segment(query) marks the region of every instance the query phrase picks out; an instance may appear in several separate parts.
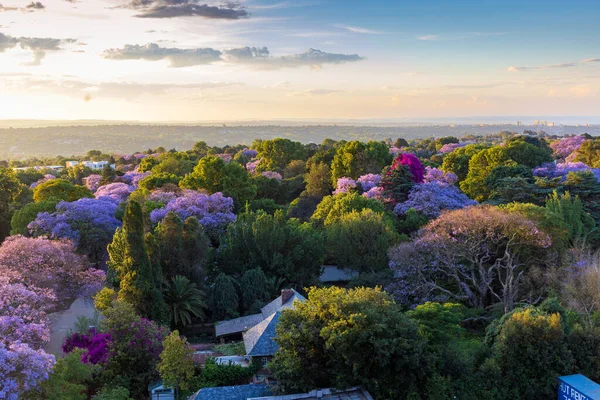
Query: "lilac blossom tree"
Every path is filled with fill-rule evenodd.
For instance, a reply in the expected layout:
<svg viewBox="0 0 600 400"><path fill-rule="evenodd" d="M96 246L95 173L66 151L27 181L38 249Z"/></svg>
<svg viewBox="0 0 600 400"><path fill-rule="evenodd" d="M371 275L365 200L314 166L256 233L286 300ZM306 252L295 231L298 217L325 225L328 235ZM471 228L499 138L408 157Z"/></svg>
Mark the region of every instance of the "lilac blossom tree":
<svg viewBox="0 0 600 400"><path fill-rule="evenodd" d="M452 172L445 172L437 168L433 168L428 166L425 169L424 183L437 182L446 185L452 185L454 184L459 180L456 174Z"/></svg>
<svg viewBox="0 0 600 400"><path fill-rule="evenodd" d="M171 200L165 207L153 210L150 214L150 218L153 223L158 223L171 211L178 215L181 220L185 220L190 217L196 217L205 228L210 235L217 235L225 230L226 226L235 220L235 215L233 212L233 199L225 196L219 192L209 195L191 190L185 190L183 196Z"/></svg>
<svg viewBox="0 0 600 400"><path fill-rule="evenodd" d="M448 143L446 144L445 144L440 148L439 153L440 153L444 154L453 152L456 149L465 146L465 144L461 143Z"/></svg>
<svg viewBox="0 0 600 400"><path fill-rule="evenodd" d="M88 189L92 192L96 192L100 184L101 179L102 181L102 176L98 174L92 174L85 178L85 184Z"/></svg>
<svg viewBox="0 0 600 400"><path fill-rule="evenodd" d="M279 173L275 171L265 171L260 174L270 179L275 179L279 181L280 181L283 179L280 173Z"/></svg>
<svg viewBox="0 0 600 400"><path fill-rule="evenodd" d="M560 178L564 181L570 172L574 172L591 171L594 175L598 176L598 169L593 169L588 166L582 162L567 162L563 163L545 163L538 167L533 170L533 175L550 179L556 178Z"/></svg>
<svg viewBox="0 0 600 400"><path fill-rule="evenodd" d="M370 174L363 175L361 176L357 179L357 183L360 183L363 192L367 192L369 191L380 184L381 180L381 175L375 174L370 173Z"/></svg>
<svg viewBox="0 0 600 400"><path fill-rule="evenodd" d="M563 159L567 158L570 155L580 148L586 137L580 136L572 136L570 137L566 137L562 139L552 142L550 145L554 153L555 157Z"/></svg>
<svg viewBox="0 0 600 400"><path fill-rule="evenodd" d="M54 213L39 213L36 219L28 225L31 233L36 236L44 235L54 239L64 238L69 239L76 243L79 249L87 253L93 262L98 262L105 253L106 247L111 240L116 228L120 226L120 222L114 217L117 206L114 201L103 199L91 199L86 198L71 202L59 202Z"/></svg>
<svg viewBox="0 0 600 400"><path fill-rule="evenodd" d="M437 218L443 210L455 210L478 204L477 202L471 199L463 193L454 185L434 181L427 183L420 184L413 186L409 194L407 201L397 204L394 209L394 213L398 215L403 215L411 208L419 212L429 218Z"/></svg>
<svg viewBox="0 0 600 400"><path fill-rule="evenodd" d="M337 186L335 191L333 191L333 194L348 193L356 188L356 181L350 178L346 177L342 177L337 180Z"/></svg>
<svg viewBox="0 0 600 400"><path fill-rule="evenodd" d="M95 197L100 200L107 200L115 202L117 204L119 204L127 199L134 189L133 187L121 182L112 183L99 187L95 193Z"/></svg>

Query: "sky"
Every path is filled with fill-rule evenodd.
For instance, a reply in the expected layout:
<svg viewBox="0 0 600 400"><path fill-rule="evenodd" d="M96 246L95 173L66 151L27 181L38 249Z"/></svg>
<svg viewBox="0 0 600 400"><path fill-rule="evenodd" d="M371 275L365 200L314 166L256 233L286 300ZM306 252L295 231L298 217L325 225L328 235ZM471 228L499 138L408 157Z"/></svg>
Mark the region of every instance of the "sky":
<svg viewBox="0 0 600 400"><path fill-rule="evenodd" d="M0 0L0 119L87 119L190 122L281 119L369 119L525 115L600 115L600 2L596 0L502 0L389 0L257 0L229 1L189 0Z"/></svg>

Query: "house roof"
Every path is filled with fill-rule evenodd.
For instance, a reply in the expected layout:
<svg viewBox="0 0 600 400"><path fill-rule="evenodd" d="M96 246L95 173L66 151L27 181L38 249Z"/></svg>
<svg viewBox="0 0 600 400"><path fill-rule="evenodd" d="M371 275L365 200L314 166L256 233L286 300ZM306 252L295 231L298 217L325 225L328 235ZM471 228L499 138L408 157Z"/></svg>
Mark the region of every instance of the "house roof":
<svg viewBox="0 0 600 400"><path fill-rule="evenodd" d="M322 389L312 390L310 393L275 396L267 396L251 398L247 400L317 400L315 399L324 400L373 400L372 396L362 387L354 387L346 390L326 389Z"/></svg>
<svg viewBox="0 0 600 400"><path fill-rule="evenodd" d="M244 343L247 356L270 356L274 355L278 347L278 346L273 339L276 335L276 328L281 312L278 311L267 318L263 321L247 331L243 335Z"/></svg>
<svg viewBox="0 0 600 400"><path fill-rule="evenodd" d="M306 300L306 298L293 289L290 289L293 293L291 297L284 302L282 302L283 297L280 296L262 308L261 311L263 318L266 318L278 311L288 308L292 308L295 300L304 301Z"/></svg>
<svg viewBox="0 0 600 400"><path fill-rule="evenodd" d="M292 308L295 300L304 301L307 299L306 298L293 289L289 289L293 294L283 303L283 295L281 295L263 307L260 314L255 314L225 321L220 321L215 324L215 334L217 337L237 333L245 332L278 311L283 309Z"/></svg>
<svg viewBox="0 0 600 400"><path fill-rule="evenodd" d="M359 275L359 272L348 268L341 268L334 266L327 265L322 267L323 271L319 279L320 281L325 283L338 282L348 282Z"/></svg>
<svg viewBox="0 0 600 400"><path fill-rule="evenodd" d="M190 400L245 400L258 397L271 395L271 392L269 388L266 384L251 384L247 385L229 386L207 388L201 389L188 399Z"/></svg>
<svg viewBox="0 0 600 400"><path fill-rule="evenodd" d="M243 332L249 329L259 323L264 319L262 313L258 314L255 314L233 319L225 321L217 322L215 326L215 332L217 337L230 334Z"/></svg>

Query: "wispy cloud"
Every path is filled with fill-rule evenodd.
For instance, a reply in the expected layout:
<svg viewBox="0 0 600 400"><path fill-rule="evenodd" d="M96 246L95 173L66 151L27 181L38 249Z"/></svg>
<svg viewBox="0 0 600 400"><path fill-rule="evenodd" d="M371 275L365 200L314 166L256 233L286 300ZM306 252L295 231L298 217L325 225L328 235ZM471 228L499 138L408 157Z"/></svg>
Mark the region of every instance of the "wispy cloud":
<svg viewBox="0 0 600 400"><path fill-rule="evenodd" d="M319 89L309 89L307 90L291 93L287 96L304 96L325 95L329 95L335 93L342 93L346 91L341 90Z"/></svg>
<svg viewBox="0 0 600 400"><path fill-rule="evenodd" d="M385 32L361 27L344 25L340 24L337 24L336 27L355 33L366 34L384 34Z"/></svg>
<svg viewBox="0 0 600 400"><path fill-rule="evenodd" d="M417 39L423 41L450 41L470 39L474 38L483 37L488 37L503 36L509 34L509 32L455 32L457 33L434 34L429 34L417 36Z"/></svg>
<svg viewBox="0 0 600 400"><path fill-rule="evenodd" d="M278 9L293 8L302 7L306 7L318 4L317 2L312 2L290 1L284 1L270 4L249 4L246 6L250 9L265 10Z"/></svg>
<svg viewBox="0 0 600 400"><path fill-rule="evenodd" d="M187 49L162 47L155 43L144 45L126 45L122 48L108 49L102 54L104 58L114 60L143 60L152 61L165 60L169 62L169 66L175 68L214 64L219 62L227 64L243 65L261 69L276 69L308 66L317 69L326 64L340 64L359 61L365 59L357 54L344 54L328 53L312 48L302 53L276 57L272 57L267 47L244 47L222 50L211 48L199 48Z"/></svg>
<svg viewBox="0 0 600 400"><path fill-rule="evenodd" d="M508 71L513 72L528 72L536 70L553 69L559 69L576 67L585 64L591 63L600 62L600 58L589 58L582 60L578 61L555 64L536 66L511 66L507 68Z"/></svg>

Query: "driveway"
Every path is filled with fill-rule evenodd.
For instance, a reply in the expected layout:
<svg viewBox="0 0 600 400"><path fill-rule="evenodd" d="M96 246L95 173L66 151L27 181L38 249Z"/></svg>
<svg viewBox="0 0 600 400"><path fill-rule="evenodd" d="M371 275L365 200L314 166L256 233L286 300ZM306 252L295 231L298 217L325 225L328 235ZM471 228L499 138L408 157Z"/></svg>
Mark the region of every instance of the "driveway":
<svg viewBox="0 0 600 400"><path fill-rule="evenodd" d="M94 305L93 300L89 297L80 297L73 302L69 309L54 313L48 314L51 322L51 336L50 341L45 347L46 352L53 354L57 357L61 357L64 355L62 351L62 344L67 334L73 331L77 317L82 316L90 318L94 317Z"/></svg>

